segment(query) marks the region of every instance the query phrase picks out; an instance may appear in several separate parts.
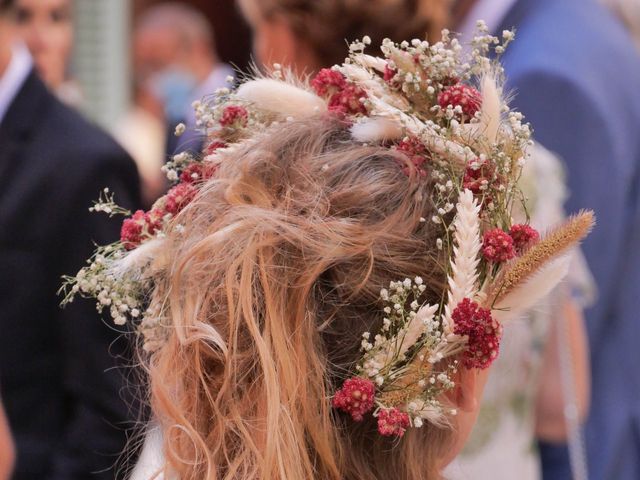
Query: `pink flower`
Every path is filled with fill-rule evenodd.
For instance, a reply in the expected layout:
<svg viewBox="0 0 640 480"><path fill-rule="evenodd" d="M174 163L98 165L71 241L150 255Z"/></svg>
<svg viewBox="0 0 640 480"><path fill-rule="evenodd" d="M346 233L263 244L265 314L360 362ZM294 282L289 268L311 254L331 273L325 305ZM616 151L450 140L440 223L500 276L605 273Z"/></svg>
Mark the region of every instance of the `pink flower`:
<svg viewBox="0 0 640 480"><path fill-rule="evenodd" d="M211 155L217 150L221 148L226 148L227 144L224 142L218 140L214 140L206 146L205 151L205 155Z"/></svg>
<svg viewBox="0 0 640 480"><path fill-rule="evenodd" d="M311 84L318 96L331 96L343 90L347 83L345 78L341 73L329 68L324 68L318 72L318 73L312 80Z"/></svg>
<svg viewBox="0 0 640 480"><path fill-rule="evenodd" d="M515 248L518 254L521 254L540 240L540 234L535 229L528 225L522 224L515 224L510 228L509 234L513 240Z"/></svg>
<svg viewBox="0 0 640 480"><path fill-rule="evenodd" d="M374 404L375 388L374 384L369 380L359 377L353 377L344 382L341 389L336 392L333 398L332 403L333 407L350 414L354 421L362 421L363 415L372 409Z"/></svg>
<svg viewBox="0 0 640 480"><path fill-rule="evenodd" d="M220 120L220 125L227 127L232 127L237 128L246 126L248 121L248 112L244 107L240 106L235 106L231 105L224 108L222 116Z"/></svg>
<svg viewBox="0 0 640 480"><path fill-rule="evenodd" d="M361 100L367 97L366 93L363 89L356 85L348 82L344 76L340 72L326 68L321 70L312 80L311 84L317 94L325 97L329 97L329 110L341 116L361 114L366 114L367 111Z"/></svg>
<svg viewBox="0 0 640 480"><path fill-rule="evenodd" d="M126 250L132 250L141 244L145 238L152 237L161 226L161 218L158 219L155 215L138 210L129 218L124 220L121 229L120 238Z"/></svg>
<svg viewBox="0 0 640 480"><path fill-rule="evenodd" d="M486 260L492 263L500 263L514 258L516 254L514 246L514 242L511 236L499 228L495 228L486 232L483 237L483 241L482 252Z"/></svg>
<svg viewBox="0 0 640 480"><path fill-rule="evenodd" d="M211 162L194 162L189 165L181 172L180 179L182 183L189 183L189 184L202 182L211 178L215 173L218 165Z"/></svg>
<svg viewBox="0 0 640 480"><path fill-rule="evenodd" d="M384 436L395 436L402 437L409 426L410 422L408 414L395 408L380 411L378 414L378 432Z"/></svg>
<svg viewBox="0 0 640 480"><path fill-rule="evenodd" d="M495 165L489 160L480 161L480 159L476 159L469 162L465 170L463 178L463 188L468 189L477 195L486 192L486 189L480 188L485 185L488 186L492 183L495 171Z"/></svg>
<svg viewBox="0 0 640 480"><path fill-rule="evenodd" d="M445 88L438 96L438 102L441 108L445 109L449 106L455 107L459 105L462 109L463 115L467 118L472 118L480 108L482 103L482 98L480 92L474 88L463 84L458 84Z"/></svg>
<svg viewBox="0 0 640 480"><path fill-rule="evenodd" d="M385 82L392 84L393 84L397 83L393 81L395 76L398 72L397 69L392 68L387 64L385 67L383 78Z"/></svg>
<svg viewBox="0 0 640 480"><path fill-rule="evenodd" d="M346 115L367 114L367 110L362 100L367 98L366 92L361 88L353 84L347 84L342 90L332 95L329 101L329 110L340 115Z"/></svg>
<svg viewBox="0 0 640 480"><path fill-rule="evenodd" d="M490 310L479 307L477 303L465 298L457 305L452 314L452 319L454 323L454 334L468 336L467 348L464 353L464 364L466 368L478 368L483 369L488 367L498 355L502 328L499 322L492 317Z"/></svg>
<svg viewBox="0 0 640 480"><path fill-rule="evenodd" d="M397 147L397 150L406 154L421 176L426 176L427 172L425 164L431 158L429 152L423 142L422 142L416 137L408 137L400 142ZM408 169L403 170L408 176L409 172Z"/></svg>
<svg viewBox="0 0 640 480"><path fill-rule="evenodd" d="M177 215L195 196L197 192L196 188L192 184L186 183L181 183L169 190L169 191L165 196L164 208L165 212L173 215Z"/></svg>

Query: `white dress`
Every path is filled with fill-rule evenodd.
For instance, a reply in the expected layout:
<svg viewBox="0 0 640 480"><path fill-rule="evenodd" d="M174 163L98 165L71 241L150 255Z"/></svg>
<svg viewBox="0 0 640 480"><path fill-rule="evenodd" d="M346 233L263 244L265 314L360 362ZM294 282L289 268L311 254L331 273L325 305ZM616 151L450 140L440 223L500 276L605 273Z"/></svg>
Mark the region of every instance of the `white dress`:
<svg viewBox="0 0 640 480"><path fill-rule="evenodd" d="M154 423L150 423L147 428L144 446L136 465L129 480L170 480L164 476L162 472L164 467L164 456L162 452L162 435L159 427Z"/></svg>

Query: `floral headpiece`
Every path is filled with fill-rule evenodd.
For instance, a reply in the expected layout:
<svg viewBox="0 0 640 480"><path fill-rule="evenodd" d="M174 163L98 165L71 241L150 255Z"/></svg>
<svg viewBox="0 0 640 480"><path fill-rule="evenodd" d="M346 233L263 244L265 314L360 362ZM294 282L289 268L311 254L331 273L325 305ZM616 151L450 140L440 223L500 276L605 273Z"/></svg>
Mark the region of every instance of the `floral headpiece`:
<svg viewBox="0 0 640 480"><path fill-rule="evenodd" d="M394 281L380 291L382 325L380 331L363 333L361 359L332 399L333 406L360 422L369 411L377 418L379 434L402 436L408 427L420 427L425 421L444 426L455 412L441 394L454 387L455 374L461 363L466 368L487 368L498 354L503 321L530 307L553 288L568 271L566 252L588 234L594 221L591 212L580 213L542 238L529 224L512 224L512 210L525 200L517 185L530 141L530 130L520 113L510 110L504 101L499 81L503 69L489 57L492 50L499 56L514 35L503 31L502 43L479 22L480 35L473 40L471 54L464 57L460 43L445 30L441 41L432 45L419 40L397 44L385 39L381 47L383 58L363 53L371 40L367 37L352 44L345 64L320 71L309 84L299 84L277 65L269 76L246 81L235 90L221 89L212 103L195 102L198 124L208 139L203 156L181 153L163 168L175 186L147 212L137 211L133 215L118 208L107 190L92 210L130 215L122 225L120 242L100 248L76 277L67 278L65 303L71 301L76 293L97 298L99 311L107 307L117 325L133 318L145 337L145 348L151 352L163 342L169 330L157 306L144 310L153 286L152 276L143 273L157 258L167 229L181 229L179 212L198 194L199 187L215 174L221 158L220 153L257 138L269 125L322 114L340 116L355 141L385 146L405 154L410 161L400 166L409 174L434 180L433 201L437 215L424 220L440 233L435 245L448 259L443 266L449 283L440 303L432 305L420 300L425 289L421 277ZM184 132L184 125L177 126L176 134Z"/></svg>

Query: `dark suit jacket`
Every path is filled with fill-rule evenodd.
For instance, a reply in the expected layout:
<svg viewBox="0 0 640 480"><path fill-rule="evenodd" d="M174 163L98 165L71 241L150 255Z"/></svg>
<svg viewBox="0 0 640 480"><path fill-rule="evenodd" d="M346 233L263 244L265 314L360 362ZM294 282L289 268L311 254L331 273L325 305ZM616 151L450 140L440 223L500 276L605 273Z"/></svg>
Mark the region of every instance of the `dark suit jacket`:
<svg viewBox="0 0 640 480"><path fill-rule="evenodd" d="M138 205L139 189L137 171L132 161L108 136L58 101L32 72L25 82L0 125L0 379L3 399L17 446L18 455L15 479L100 479L115 478L114 470L109 470L125 447L125 428L130 426L134 412L130 411L125 368L113 368L130 364L127 340L110 324L100 319L92 301L77 301L64 310L59 308L60 299L56 293L61 284L61 274L76 274L93 251L94 244L106 244L118 239L119 220L87 211L104 186L116 193L116 201L130 208Z"/></svg>
<svg viewBox="0 0 640 480"><path fill-rule="evenodd" d="M524 114L533 126L535 139L561 156L567 166L570 195L567 206L570 213L582 208L594 209L598 224L584 244L584 251L597 284L599 295L598 303L586 312L592 360L592 389L591 412L587 426L587 439L590 480L640 480L640 374L636 371L640 358L640 176L640 58L626 32L613 16L594 0L519 0L499 29L517 27L516 40L507 50L504 59L508 86L515 91L514 106ZM554 474L545 464L545 479L567 479L567 472Z"/></svg>

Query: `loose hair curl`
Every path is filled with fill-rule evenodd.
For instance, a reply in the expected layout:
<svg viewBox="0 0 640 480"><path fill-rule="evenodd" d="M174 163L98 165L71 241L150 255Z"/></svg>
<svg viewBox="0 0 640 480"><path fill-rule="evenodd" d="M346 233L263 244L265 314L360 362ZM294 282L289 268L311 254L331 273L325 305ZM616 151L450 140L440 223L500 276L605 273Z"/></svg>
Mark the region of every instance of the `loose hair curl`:
<svg viewBox="0 0 640 480"><path fill-rule="evenodd" d="M362 331L375 331L381 324L379 291L391 281L421 275L427 286L425 301L438 302L445 285L434 235L430 227L432 182L416 173L404 174L403 170L411 164L402 154L384 148L355 144L344 124L336 119L317 118L274 126L239 150L224 154L216 178L208 182L190 205L175 220L167 237L166 268L159 272L152 302L164 312L169 338L148 360L152 409L163 430L167 470L182 480L322 479L347 480L382 479L418 480L439 478L439 463L450 446L451 433L426 424L422 429L409 429L401 441L379 436L372 416L357 424L331 408L331 396L357 362Z"/></svg>

